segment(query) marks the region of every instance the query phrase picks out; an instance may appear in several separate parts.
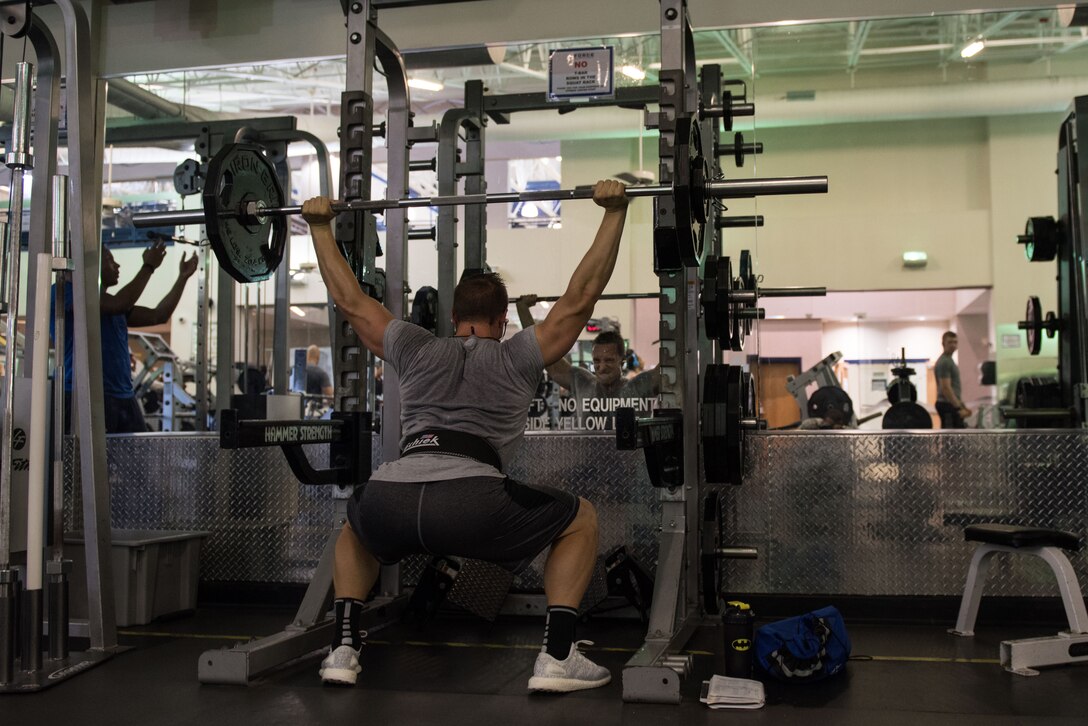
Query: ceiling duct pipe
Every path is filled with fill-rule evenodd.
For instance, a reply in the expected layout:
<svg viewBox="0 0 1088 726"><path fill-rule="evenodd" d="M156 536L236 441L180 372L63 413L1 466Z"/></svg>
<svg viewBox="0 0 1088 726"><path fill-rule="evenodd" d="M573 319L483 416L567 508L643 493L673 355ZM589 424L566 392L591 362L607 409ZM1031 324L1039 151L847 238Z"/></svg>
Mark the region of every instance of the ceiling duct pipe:
<svg viewBox="0 0 1088 726"><path fill-rule="evenodd" d="M147 90L136 84L121 78L109 79L107 100L109 104L132 114L141 119L168 119L184 121L204 122L227 118L226 115L195 106L178 104L167 100Z"/></svg>

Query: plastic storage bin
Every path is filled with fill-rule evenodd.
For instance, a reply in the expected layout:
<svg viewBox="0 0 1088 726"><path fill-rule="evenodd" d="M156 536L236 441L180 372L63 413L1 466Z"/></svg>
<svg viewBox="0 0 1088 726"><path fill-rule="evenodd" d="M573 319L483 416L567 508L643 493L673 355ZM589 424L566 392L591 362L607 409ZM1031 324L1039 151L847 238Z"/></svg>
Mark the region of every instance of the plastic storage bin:
<svg viewBox="0 0 1088 726"><path fill-rule="evenodd" d="M148 624L156 618L178 612L193 610L196 606L201 540L210 533L202 531L113 530L111 551L117 626ZM81 531L65 536L65 557L73 561L70 595L70 612L72 620L87 619L85 556L84 540Z"/></svg>

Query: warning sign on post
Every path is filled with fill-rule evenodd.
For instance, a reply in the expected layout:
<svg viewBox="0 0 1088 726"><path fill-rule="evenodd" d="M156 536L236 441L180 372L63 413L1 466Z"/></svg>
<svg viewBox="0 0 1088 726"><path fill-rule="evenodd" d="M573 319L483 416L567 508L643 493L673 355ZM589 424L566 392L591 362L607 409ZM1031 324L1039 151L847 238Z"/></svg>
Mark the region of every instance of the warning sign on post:
<svg viewBox="0 0 1088 726"><path fill-rule="evenodd" d="M552 51L549 58L549 100L567 100L575 98L610 98L614 96L613 59L613 49L609 47L563 49Z"/></svg>

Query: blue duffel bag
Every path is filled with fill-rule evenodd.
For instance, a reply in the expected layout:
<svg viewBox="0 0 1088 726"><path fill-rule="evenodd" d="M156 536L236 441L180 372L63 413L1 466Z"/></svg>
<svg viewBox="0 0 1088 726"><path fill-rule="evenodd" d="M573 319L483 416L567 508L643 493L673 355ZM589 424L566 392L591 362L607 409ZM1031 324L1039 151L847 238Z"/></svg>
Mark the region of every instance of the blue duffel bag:
<svg viewBox="0 0 1088 726"><path fill-rule="evenodd" d="M851 652L851 645L841 613L833 605L803 615L767 624L757 630L755 638L756 657L761 668L771 677L788 682L809 682L818 681L834 675L844 668Z"/></svg>

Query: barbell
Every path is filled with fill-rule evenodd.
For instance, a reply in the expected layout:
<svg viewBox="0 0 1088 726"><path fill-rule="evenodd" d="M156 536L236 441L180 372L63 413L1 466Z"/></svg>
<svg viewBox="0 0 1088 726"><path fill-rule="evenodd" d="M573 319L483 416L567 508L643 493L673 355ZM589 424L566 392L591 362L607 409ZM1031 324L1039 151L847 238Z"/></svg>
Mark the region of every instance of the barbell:
<svg viewBox="0 0 1088 726"><path fill-rule="evenodd" d="M659 291L655 292L631 293L606 293L599 296L597 300L631 300L660 298L662 293ZM558 295L550 295L548 296L535 296L537 302L556 302L562 297ZM511 298L510 302L515 303L520 302L523 298L530 297L527 295L524 295Z"/></svg>
<svg viewBox="0 0 1088 726"><path fill-rule="evenodd" d="M205 224L207 236L221 267L241 283L267 280L279 266L286 248L288 233L286 217L301 214L302 206L285 204L285 195L274 168L258 145L241 143L224 145L208 164L202 199L202 209L133 214L133 225L140 228ZM724 180L711 179L709 166L702 154L697 123L692 122L685 143L678 143L674 161L675 184L627 187L628 197L670 197L674 204L677 256L686 266L698 266L702 261L703 225L715 219L710 210L714 199L828 192L827 176ZM389 209L592 199L593 187L569 189L332 202L334 212L383 212Z"/></svg>

